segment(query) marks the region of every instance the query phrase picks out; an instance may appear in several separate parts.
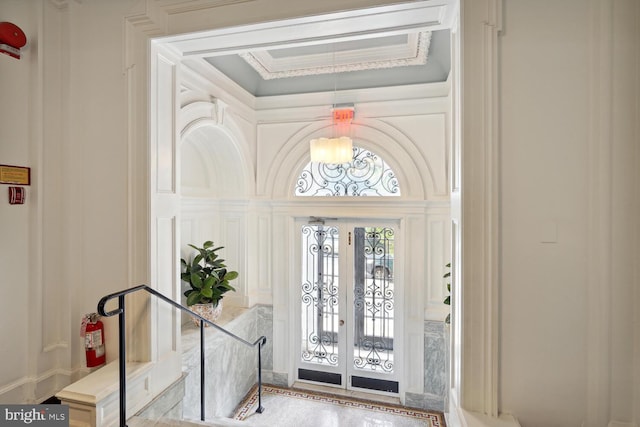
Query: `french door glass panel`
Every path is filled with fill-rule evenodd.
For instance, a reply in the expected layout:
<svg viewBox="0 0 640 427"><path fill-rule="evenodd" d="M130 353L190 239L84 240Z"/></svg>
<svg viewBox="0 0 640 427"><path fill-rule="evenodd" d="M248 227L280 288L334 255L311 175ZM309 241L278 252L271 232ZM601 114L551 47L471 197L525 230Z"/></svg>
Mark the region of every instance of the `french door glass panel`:
<svg viewBox="0 0 640 427"><path fill-rule="evenodd" d="M377 227L348 224L327 225L303 224L301 228L301 323L299 368L351 376L383 378L395 377L394 355L395 273L395 230L391 227ZM330 383L342 386L347 386L342 380Z"/></svg>
<svg viewBox="0 0 640 427"><path fill-rule="evenodd" d="M339 232L337 227L318 225L304 225L302 229L302 299L302 347L301 358L304 362L337 367L339 355L338 341L339 335L339 322L340 306L339 302L338 245Z"/></svg>
<svg viewBox="0 0 640 427"><path fill-rule="evenodd" d="M366 227L355 227L354 232L354 250L353 323L354 345L353 365L357 370L370 371L394 372L394 353L393 346L394 324L394 283L393 278L394 256L394 231L390 228Z"/></svg>

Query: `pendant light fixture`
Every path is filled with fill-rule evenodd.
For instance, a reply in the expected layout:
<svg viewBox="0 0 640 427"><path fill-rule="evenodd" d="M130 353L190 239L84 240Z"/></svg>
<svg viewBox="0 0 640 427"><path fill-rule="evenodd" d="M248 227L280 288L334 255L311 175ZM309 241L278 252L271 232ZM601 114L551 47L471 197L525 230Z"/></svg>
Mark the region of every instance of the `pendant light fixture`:
<svg viewBox="0 0 640 427"><path fill-rule="evenodd" d="M332 111L332 137L328 138L319 138L310 140L310 157L312 162L338 164L347 163L351 161L353 157L353 144L352 139L348 136L349 130L354 114L354 110L353 105L341 105L339 106L334 103ZM334 102L337 95L337 76L335 72L335 49L333 53L334 81Z"/></svg>
<svg viewBox="0 0 640 427"><path fill-rule="evenodd" d="M351 161L353 157L353 144L352 140L348 135L354 112L353 106L346 107L342 106L340 107L334 106L332 113L332 127L334 136L330 138L324 138L312 139L310 142L310 156L312 162L330 163L335 164L347 163Z"/></svg>
<svg viewBox="0 0 640 427"><path fill-rule="evenodd" d="M352 141L350 137L342 136L344 137L332 138L324 138L312 139L310 142L310 147L311 161L316 162L338 164L351 162L353 156L352 149Z"/></svg>

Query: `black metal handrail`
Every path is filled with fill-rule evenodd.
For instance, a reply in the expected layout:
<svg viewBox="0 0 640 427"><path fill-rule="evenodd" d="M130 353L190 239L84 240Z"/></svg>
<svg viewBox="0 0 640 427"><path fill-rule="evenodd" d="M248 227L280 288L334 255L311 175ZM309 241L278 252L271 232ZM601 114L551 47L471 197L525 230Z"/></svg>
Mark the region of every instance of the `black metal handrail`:
<svg viewBox="0 0 640 427"><path fill-rule="evenodd" d="M194 316L200 320L200 346L201 350L200 354L201 386L201 420L205 421L205 394L204 367L205 361L204 328L205 323L250 347L258 347L258 404L257 413L262 413L264 409L261 404L262 374L261 352L262 346L266 344L266 337L262 336L252 343L243 339L199 315L146 285L140 285L135 287L104 296L98 303L98 312L101 316L108 317L119 315L119 384L120 392L119 396L120 414L120 427L126 427L126 363L125 340L125 301L124 296L128 294L143 290L157 297L175 307ZM105 306L107 302L114 298L118 298L118 308L110 311L105 311Z"/></svg>

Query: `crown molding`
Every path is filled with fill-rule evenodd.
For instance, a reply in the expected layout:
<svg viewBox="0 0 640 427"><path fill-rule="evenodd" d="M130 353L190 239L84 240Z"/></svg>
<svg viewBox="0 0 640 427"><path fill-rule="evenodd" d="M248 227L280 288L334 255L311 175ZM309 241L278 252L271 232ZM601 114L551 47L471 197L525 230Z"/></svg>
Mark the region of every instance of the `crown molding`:
<svg viewBox="0 0 640 427"><path fill-rule="evenodd" d="M410 33L406 43L387 46L303 55L296 57L275 58L266 50L241 53L240 56L266 80L303 76L339 73L366 70L391 68L426 64L431 38L431 31Z"/></svg>

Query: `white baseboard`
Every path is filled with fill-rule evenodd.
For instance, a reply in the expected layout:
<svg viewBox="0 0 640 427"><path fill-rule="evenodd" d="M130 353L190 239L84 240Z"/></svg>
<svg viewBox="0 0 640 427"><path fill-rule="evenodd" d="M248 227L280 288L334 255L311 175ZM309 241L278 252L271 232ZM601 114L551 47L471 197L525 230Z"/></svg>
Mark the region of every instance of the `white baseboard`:
<svg viewBox="0 0 640 427"><path fill-rule="evenodd" d="M458 416L461 422L460 427L521 427L518 421L513 416L506 414L502 414L497 418L489 417L485 415L460 409L458 411Z"/></svg>
<svg viewBox="0 0 640 427"><path fill-rule="evenodd" d="M502 414L497 418L490 417L482 414L465 410L459 407L459 406L452 392L450 399L450 412L446 414L447 426L454 427L521 427L516 418L507 414Z"/></svg>
<svg viewBox="0 0 640 427"><path fill-rule="evenodd" d="M638 424L633 422L626 422L614 421L610 421L607 427L638 427Z"/></svg>
<svg viewBox="0 0 640 427"><path fill-rule="evenodd" d="M64 369L53 369L35 376L26 376L6 384L0 386L0 403L29 404L39 403L54 395L61 389L71 383L74 376L77 372Z"/></svg>

